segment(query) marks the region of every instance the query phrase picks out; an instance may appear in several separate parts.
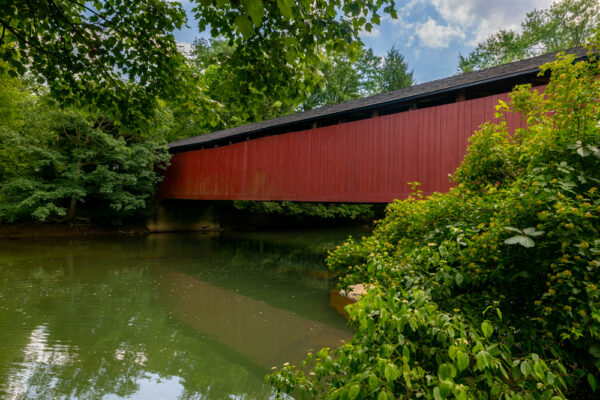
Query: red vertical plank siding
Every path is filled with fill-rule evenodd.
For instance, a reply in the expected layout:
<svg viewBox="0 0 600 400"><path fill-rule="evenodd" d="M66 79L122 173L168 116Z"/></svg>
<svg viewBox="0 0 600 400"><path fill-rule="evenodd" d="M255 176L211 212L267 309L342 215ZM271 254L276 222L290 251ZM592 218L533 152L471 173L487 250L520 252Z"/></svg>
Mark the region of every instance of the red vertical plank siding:
<svg viewBox="0 0 600 400"><path fill-rule="evenodd" d="M405 152L406 159L404 164L408 166L406 177L406 182L403 188L410 195L410 186L408 186L408 182L413 182L419 179L419 166L418 162L419 148L419 139L420 121L417 116L416 111L412 112L409 111L404 117L405 123L408 128L406 132L409 136L409 140Z"/></svg>
<svg viewBox="0 0 600 400"><path fill-rule="evenodd" d="M417 133L418 121L413 117L412 113L408 112L402 114L403 139L404 149L400 156L403 158L401 165L406 169L400 174L402 180L396 184L403 189L403 193L407 194L411 192L407 182L411 182L418 172L418 167L415 156L417 155L418 147Z"/></svg>
<svg viewBox="0 0 600 400"><path fill-rule="evenodd" d="M445 177L448 187L450 187L450 178L448 175L454 171L459 164L459 159L460 149L458 148L460 133L459 135L460 128L459 121L460 103L455 103L451 115L451 124L450 128L452 133L446 135L446 147L448 155L445 171L447 175Z"/></svg>
<svg viewBox="0 0 600 400"><path fill-rule="evenodd" d="M173 156L160 189L161 198L219 200L275 200L353 202L388 202L398 198L406 198L410 192L407 182L418 181L422 183L421 189L427 194L437 191L447 191L451 186L448 177L462 161L467 148L468 138L484 121L494 121L495 106L499 100L508 101L507 93L461 102L410 111L319 128L270 136L213 148L178 153ZM526 125L519 115L508 113L505 118L510 131Z"/></svg>
<svg viewBox="0 0 600 400"><path fill-rule="evenodd" d="M416 111L418 114L421 122L418 135L419 143L419 149L420 155L418 165L419 163L419 169L418 180L423 185L422 190L429 193L432 177L430 167L434 159L433 151L434 143L434 133L433 131L434 125L432 121L435 117L435 107L430 110L427 110L426 114L420 110Z"/></svg>
<svg viewBox="0 0 600 400"><path fill-rule="evenodd" d="M434 166L434 170L435 178L432 182L432 189L438 191L443 191L446 184L443 177L444 173L444 157L442 148L443 140L443 136L446 131L446 121L448 112L448 108L436 108L436 125L435 129L436 137L436 162Z"/></svg>
<svg viewBox="0 0 600 400"><path fill-rule="evenodd" d="M455 125L455 119L457 111L457 103L450 104L445 113L443 123L441 127L441 165L439 173L440 185L440 191L447 191L450 187L449 183L448 172L456 168L456 166L453 160L455 155L455 151L453 151L453 144L456 140L457 134L457 128Z"/></svg>
<svg viewBox="0 0 600 400"><path fill-rule="evenodd" d="M388 193L392 191L392 188L397 187L397 183L396 182L402 179L400 176L404 171L402 163L403 158L402 154L404 151L404 146L402 142L402 136L401 132L403 131L402 120L395 116L402 114L397 114L395 115L390 115L382 117L386 120L389 132L390 141L389 142L389 151L390 157L388 175Z"/></svg>
<svg viewBox="0 0 600 400"><path fill-rule="evenodd" d="M430 182L431 186L430 191L436 190L441 187L441 182L440 175L442 166L441 145L441 132L445 114L446 108L442 109L435 107L436 117L434 121L435 125L433 129L435 137L434 148L434 162L430 167L433 177Z"/></svg>
<svg viewBox="0 0 600 400"><path fill-rule="evenodd" d="M427 193L432 192L435 185L436 153L435 155L436 147L436 115L438 111L437 108L433 107L430 115L429 110L424 111L420 110L423 119L427 121L427 128L420 133L427 135L426 141L423 144L423 150L427 156L427 160L422 163L424 170L428 173L419 181L424 183L424 189Z"/></svg>

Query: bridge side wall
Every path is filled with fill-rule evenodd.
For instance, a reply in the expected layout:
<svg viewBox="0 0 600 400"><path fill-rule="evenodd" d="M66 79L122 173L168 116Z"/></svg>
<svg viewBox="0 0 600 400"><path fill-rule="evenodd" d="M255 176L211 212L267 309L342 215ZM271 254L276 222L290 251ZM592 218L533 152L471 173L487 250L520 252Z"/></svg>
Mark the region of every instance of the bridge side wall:
<svg viewBox="0 0 600 400"><path fill-rule="evenodd" d="M173 156L160 190L160 198L214 200L282 200L316 202L341 202L374 203L406 198L411 193L407 182L419 181L425 194L448 191L451 186L448 177L459 165L466 151L469 137L484 121L494 121L495 106L499 100L508 101L508 93L492 96L312 129L265 137L214 148L178 153ZM508 115L507 122L511 130L525 125L518 115Z"/></svg>

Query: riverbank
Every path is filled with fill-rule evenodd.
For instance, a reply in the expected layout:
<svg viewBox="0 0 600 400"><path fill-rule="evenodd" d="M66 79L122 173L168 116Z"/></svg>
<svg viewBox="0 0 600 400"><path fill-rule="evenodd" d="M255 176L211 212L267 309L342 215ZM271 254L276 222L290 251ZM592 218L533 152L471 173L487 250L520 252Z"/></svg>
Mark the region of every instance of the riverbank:
<svg viewBox="0 0 600 400"><path fill-rule="evenodd" d="M48 237L89 237L112 236L131 236L144 235L149 233L148 228L143 223L131 224L127 224L119 226L102 226L94 224L84 223L55 223L28 222L24 223L0 225L0 240L5 239L24 239Z"/></svg>
<svg viewBox="0 0 600 400"><path fill-rule="evenodd" d="M266 212L267 206L263 209L251 208L235 208L232 201L206 201L168 200L161 203L153 216L149 217L145 222L129 223L117 226L110 226L84 222L67 223L31 221L11 224L0 224L0 239L12 239L44 237L73 237L122 236L143 235L151 233L180 232L248 231L271 230L338 228L372 227L373 221L383 216L384 205L372 205L374 215L356 216L333 215L329 216L285 213L285 210L272 213ZM276 203L270 202L270 206Z"/></svg>

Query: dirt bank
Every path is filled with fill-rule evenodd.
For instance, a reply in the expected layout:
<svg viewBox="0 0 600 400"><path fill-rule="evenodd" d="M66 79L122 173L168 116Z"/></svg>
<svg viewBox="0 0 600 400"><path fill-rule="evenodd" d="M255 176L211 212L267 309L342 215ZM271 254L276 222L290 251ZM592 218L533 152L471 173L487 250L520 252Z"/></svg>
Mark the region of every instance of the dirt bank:
<svg viewBox="0 0 600 400"><path fill-rule="evenodd" d="M14 239L44 237L83 237L106 236L122 236L143 235L149 233L144 224L131 224L115 227L94 225L94 224L75 223L71 224L67 223L50 223L28 222L29 223L11 224L6 224L0 225L0 239Z"/></svg>

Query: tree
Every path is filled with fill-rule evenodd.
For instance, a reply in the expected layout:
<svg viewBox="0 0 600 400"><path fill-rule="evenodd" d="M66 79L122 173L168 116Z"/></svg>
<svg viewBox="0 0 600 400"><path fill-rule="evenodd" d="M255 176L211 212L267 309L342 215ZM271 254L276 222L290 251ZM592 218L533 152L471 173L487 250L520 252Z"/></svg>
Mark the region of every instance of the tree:
<svg viewBox="0 0 600 400"><path fill-rule="evenodd" d="M357 66L358 62L352 62L345 54L331 56L324 56L319 66L319 70L323 76L320 85L315 86L302 106L303 110L308 110L319 107L336 104L361 97L361 95L365 95L362 91L361 79Z"/></svg>
<svg viewBox="0 0 600 400"><path fill-rule="evenodd" d="M354 99L394 90L409 86L414 83L413 72L407 72L408 66L404 58L393 46L384 57L375 56L372 49L361 49L358 58L354 61L344 54L325 55L322 59L319 69L322 73L321 86L316 87L302 107L306 109L335 104Z"/></svg>
<svg viewBox="0 0 600 400"><path fill-rule="evenodd" d="M407 65L396 49L389 50L387 58L375 56L372 49L360 49L357 58L353 60L346 52L323 51L316 66L318 78L309 85L304 81L301 88L291 83L285 86L260 90L264 77L232 62L238 49L222 38L208 40L201 39L195 40L192 63L196 66L206 90L207 96L219 104L220 108L216 111L220 118L220 122L217 126L191 122L196 134L277 117L294 112L299 108L305 110L334 104L390 90L395 86L403 87L412 83L412 73L406 73ZM383 87L383 82L396 79L388 85Z"/></svg>
<svg viewBox="0 0 600 400"><path fill-rule="evenodd" d="M108 111L125 123L143 118L153 107L157 96L167 97L178 96L182 89L183 81L177 77L185 73L185 60L177 50L174 38L170 32L183 26L186 19L185 12L179 4L154 0L142 1L118 0L81 2L77 0L1 0L0 5L0 56L9 65L8 72L14 76L30 73L42 83L48 86L55 97L69 104L88 105Z"/></svg>
<svg viewBox="0 0 600 400"><path fill-rule="evenodd" d="M236 126L245 123L250 123L272 118L293 112L304 95L295 81L291 80L289 85L265 83L269 76L268 71L264 71L267 75L255 71L256 65L238 65L235 59L237 53L244 52L243 48L230 45L228 41L222 38L208 40L200 39L195 41L192 62L201 78L207 97L219 105L215 110L219 117L218 125L208 124L199 118L192 122L195 132L189 132L195 135Z"/></svg>
<svg viewBox="0 0 600 400"><path fill-rule="evenodd" d="M106 218L115 224L126 218L139 217L151 203L161 173L155 169L168 161L169 156L165 148L160 148L154 138L143 139L135 135L128 135L125 130L114 125L114 121L97 114L93 115L75 110L61 109L48 96L35 96L22 89L24 93L12 100L13 104L21 104L25 98L29 106L0 124L0 222L34 219L42 220L73 221L79 216L87 217L97 222Z"/></svg>
<svg viewBox="0 0 600 400"><path fill-rule="evenodd" d="M378 24L380 20L380 9L396 18L393 0L367 0L301 1L281 0L270 2L259 0L250 0L237 3L226 3L222 8L210 1L201 1L195 10L200 29L209 28L213 37L222 36L237 50L231 55L229 62L244 71L251 82L245 83L241 81L242 93L285 93L297 105L321 80L318 70L313 67L320 64L324 54L347 53L352 61L357 58L361 49L361 44L358 36L360 29L372 30L373 24Z"/></svg>
<svg viewBox="0 0 600 400"><path fill-rule="evenodd" d="M157 96L166 99L173 98L204 114L205 119L217 118L212 111L215 105L204 95L197 76L177 49L172 31L181 28L186 22L185 12L179 3L162 0L114 0L81 2L77 0L0 0L0 55L11 67L11 74L22 74L29 71L49 86L54 96L71 104L92 105L111 112L122 122L143 117L156 107ZM300 92L316 78L311 65L318 59L322 47L332 50L355 52L359 44L358 32L363 28L370 30L373 23L378 23L380 8L395 17L393 0L367 0L303 1L279 0L275 2L248 0L237 2L198 0L194 11L201 30L209 29L213 36L223 36L235 50L230 63L244 69L248 74L262 78L240 82L242 93L253 90L269 93L289 88L288 93Z"/></svg>
<svg viewBox="0 0 600 400"><path fill-rule="evenodd" d="M408 65L405 60L403 55L393 46L387 53L384 59L383 65L381 66L380 81L380 86L379 91L384 92L391 91L410 86L414 83L413 75L413 71L408 72Z"/></svg>
<svg viewBox="0 0 600 400"><path fill-rule="evenodd" d="M371 47L362 52L355 65L358 72L361 86L361 95L366 96L376 94L381 92L381 75L382 57L375 55Z"/></svg>
<svg viewBox="0 0 600 400"><path fill-rule="evenodd" d="M468 72L552 52L558 51L585 44L591 37L594 30L600 23L600 3L596 0L563 0L553 4L550 8L542 10L534 10L526 15L526 19L521 23L522 33L511 30L501 30L477 45L476 49L467 56L460 55L458 69L460 73Z"/></svg>
<svg viewBox="0 0 600 400"><path fill-rule="evenodd" d="M26 121L23 110L31 109L35 106L34 97L24 89L20 80L9 76L5 74L0 73L0 137L3 138L7 135L12 134L20 129L25 125ZM28 162L25 157L0 141L0 182L3 182L5 177L9 174L17 171Z"/></svg>

